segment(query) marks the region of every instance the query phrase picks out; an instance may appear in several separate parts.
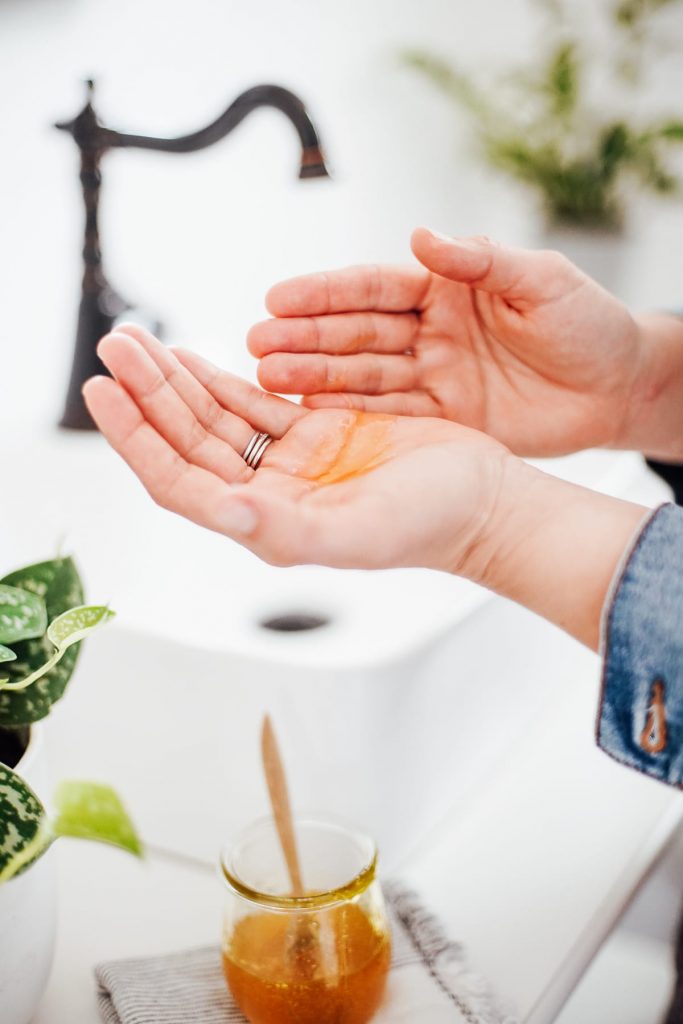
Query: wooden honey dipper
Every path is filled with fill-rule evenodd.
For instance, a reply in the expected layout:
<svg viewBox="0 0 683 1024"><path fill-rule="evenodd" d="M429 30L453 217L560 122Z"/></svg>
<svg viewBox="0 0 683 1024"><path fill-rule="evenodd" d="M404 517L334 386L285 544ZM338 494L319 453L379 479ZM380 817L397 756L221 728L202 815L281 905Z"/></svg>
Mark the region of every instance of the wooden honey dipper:
<svg viewBox="0 0 683 1024"><path fill-rule="evenodd" d="M263 720L261 738L262 760L274 819L289 876L292 896L300 897L305 895L286 774L278 743L270 717L266 714ZM293 918L289 954L297 963L301 975L311 977L315 975L319 962L318 938L313 926L310 914L302 913Z"/></svg>
<svg viewBox="0 0 683 1024"><path fill-rule="evenodd" d="M279 747L270 717L267 713L263 719L261 739L262 761L273 815L291 884L292 896L305 896L286 775Z"/></svg>

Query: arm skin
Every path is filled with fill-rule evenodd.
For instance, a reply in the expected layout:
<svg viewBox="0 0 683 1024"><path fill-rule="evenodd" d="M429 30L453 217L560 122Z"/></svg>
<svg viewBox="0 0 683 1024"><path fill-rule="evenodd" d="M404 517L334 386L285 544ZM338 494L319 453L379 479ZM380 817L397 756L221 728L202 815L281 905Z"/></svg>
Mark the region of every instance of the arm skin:
<svg viewBox="0 0 683 1024"><path fill-rule="evenodd" d="M310 410L263 392L187 351L170 352L148 333L133 325L119 328L99 344L99 354L115 378L93 378L83 387L87 405L101 430L161 506L237 541L275 565L311 564L366 568L421 566L450 572L473 580L534 610L594 649L598 649L601 611L612 577L647 510L558 480L531 467L486 434L443 419L358 413L351 410ZM240 457L254 430L266 430L275 438L255 473Z"/></svg>
<svg viewBox="0 0 683 1024"><path fill-rule="evenodd" d="M488 588L530 609L566 631L596 652L600 649L602 612L616 571L650 510L636 504L610 497L558 479L513 458L499 504L482 537L477 555L478 567L470 566L468 575Z"/></svg>
<svg viewBox="0 0 683 1024"><path fill-rule="evenodd" d="M646 314L636 318L642 340L642 348L646 355L645 366L632 415L626 423L615 447L638 450L649 457L666 462L683 461L683 317L660 314Z"/></svg>

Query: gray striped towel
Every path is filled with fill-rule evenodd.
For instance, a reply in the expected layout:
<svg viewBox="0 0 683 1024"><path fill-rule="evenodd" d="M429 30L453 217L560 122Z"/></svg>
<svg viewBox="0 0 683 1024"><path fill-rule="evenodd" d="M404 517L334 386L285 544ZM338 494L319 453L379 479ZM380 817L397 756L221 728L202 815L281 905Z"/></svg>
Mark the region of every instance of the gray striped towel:
<svg viewBox="0 0 683 1024"><path fill-rule="evenodd" d="M468 968L461 945L446 938L438 922L427 912L413 893L395 882L384 886L393 933L393 959L386 996L374 1020L376 1024L505 1024L516 1024L515 1019L503 1012L488 985ZM212 946L156 957L115 961L96 967L100 1013L105 1024L245 1024L246 1020L234 1003L225 985L218 947Z"/></svg>

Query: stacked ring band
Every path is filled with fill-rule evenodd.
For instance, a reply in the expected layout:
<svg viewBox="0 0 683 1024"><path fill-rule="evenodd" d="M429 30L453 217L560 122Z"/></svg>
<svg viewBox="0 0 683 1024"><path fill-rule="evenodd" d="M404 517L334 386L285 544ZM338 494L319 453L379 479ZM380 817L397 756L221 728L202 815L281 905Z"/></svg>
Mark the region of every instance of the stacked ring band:
<svg viewBox="0 0 683 1024"><path fill-rule="evenodd" d="M268 433L256 432L249 441L242 456L247 465L252 469L256 470L268 446L274 440Z"/></svg>

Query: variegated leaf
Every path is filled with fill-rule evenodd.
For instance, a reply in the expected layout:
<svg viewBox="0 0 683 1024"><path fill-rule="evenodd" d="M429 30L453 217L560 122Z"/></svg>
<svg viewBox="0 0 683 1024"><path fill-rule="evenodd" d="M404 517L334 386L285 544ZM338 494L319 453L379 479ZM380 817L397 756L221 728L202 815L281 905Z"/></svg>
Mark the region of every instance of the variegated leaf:
<svg viewBox="0 0 683 1024"><path fill-rule="evenodd" d="M88 634L114 617L115 613L105 606L87 606L81 605L65 612L52 621L47 630L47 635L50 640L59 651L63 651L73 644L85 638Z"/></svg>
<svg viewBox="0 0 683 1024"><path fill-rule="evenodd" d="M20 568L10 573L0 580L0 583L20 588L37 595L44 600L49 621L67 609L83 603L83 591L81 582L73 560L66 556Z"/></svg>
<svg viewBox="0 0 683 1024"><path fill-rule="evenodd" d="M24 780L8 767L0 764L0 883L5 882L24 871L45 852L56 838L64 836L111 844L138 856L143 854L142 846L129 817L116 793L108 786L86 782L64 782L59 786L55 799L55 817L50 820L41 801Z"/></svg>
<svg viewBox="0 0 683 1024"><path fill-rule="evenodd" d="M81 645L75 644L67 650L60 662L26 691L0 691L0 727L15 727L32 723L48 715L51 707L62 695L72 675ZM75 606L83 604L83 588L72 558L64 557L24 568L11 573L0 582L19 587L44 598L49 621ZM38 638L19 642L14 647L18 659L3 666L2 676L8 675L10 683L25 678L47 661L53 652L52 645L46 635Z"/></svg>
<svg viewBox="0 0 683 1024"><path fill-rule="evenodd" d="M9 768L0 763L0 883L5 881L24 870L47 849L53 838L48 825L44 807L39 799L23 779Z"/></svg>
<svg viewBox="0 0 683 1024"><path fill-rule="evenodd" d="M52 829L55 835L86 839L114 845L142 857L143 849L134 827L119 797L111 787L90 782L68 781L60 784L55 797L55 816L52 822Z"/></svg>
<svg viewBox="0 0 683 1024"><path fill-rule="evenodd" d="M14 681L0 680L0 691L4 689L11 692L23 692L32 686L58 663L68 649L115 616L106 606L79 606L64 613L52 622L47 632L47 636L56 649L52 653L49 659L26 677Z"/></svg>
<svg viewBox="0 0 683 1024"><path fill-rule="evenodd" d="M4 645L27 639L42 636L47 626L47 613L44 600L38 595L22 588L0 583L0 643Z"/></svg>
<svg viewBox="0 0 683 1024"><path fill-rule="evenodd" d="M16 660L16 655L13 650L0 644L0 664L10 661ZM5 683L9 681L9 677L2 676L0 679L0 688Z"/></svg>

